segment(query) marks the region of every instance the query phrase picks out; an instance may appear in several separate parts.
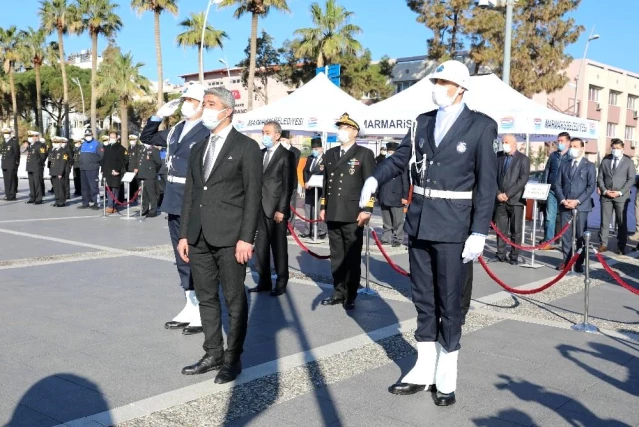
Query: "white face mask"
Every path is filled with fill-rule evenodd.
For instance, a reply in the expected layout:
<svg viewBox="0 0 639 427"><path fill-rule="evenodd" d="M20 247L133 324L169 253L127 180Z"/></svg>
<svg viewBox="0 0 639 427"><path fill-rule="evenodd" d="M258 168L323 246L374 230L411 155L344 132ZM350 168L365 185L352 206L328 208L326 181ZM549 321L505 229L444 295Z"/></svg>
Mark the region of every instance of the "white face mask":
<svg viewBox="0 0 639 427"><path fill-rule="evenodd" d="M578 158L581 154L581 150L577 148L570 148L569 152L570 156L574 159Z"/></svg>
<svg viewBox="0 0 639 427"><path fill-rule="evenodd" d="M136 142L138 141L134 140L130 140L129 143L130 146L132 146L136 145Z"/></svg>
<svg viewBox="0 0 639 427"><path fill-rule="evenodd" d="M217 118L219 114L226 110L226 108L221 110L217 110L205 108L202 115L202 124L210 130L215 130L223 119L219 119Z"/></svg>
<svg viewBox="0 0 639 427"><path fill-rule="evenodd" d="M509 144L504 143L502 144L504 153L509 154L511 151L511 145Z"/></svg>
<svg viewBox="0 0 639 427"><path fill-rule="evenodd" d="M182 116L187 119L191 119L194 115L196 115L199 110L199 107L194 107L192 103L188 102L184 102L181 109Z"/></svg>
<svg viewBox="0 0 639 427"><path fill-rule="evenodd" d="M54 143L52 144L54 148L59 148L61 147L61 143Z"/></svg>
<svg viewBox="0 0 639 427"><path fill-rule="evenodd" d="M3 134L5 140L7 140L11 138L11 134L7 133L4 133L6 134Z"/></svg>
<svg viewBox="0 0 639 427"><path fill-rule="evenodd" d="M86 140L84 141L91 141L94 139L90 136L86 136L84 139Z"/></svg>
<svg viewBox="0 0 639 427"><path fill-rule="evenodd" d="M344 144L350 142L351 138L350 137L350 133L348 130L344 129L340 129L337 133L337 138L340 143Z"/></svg>
<svg viewBox="0 0 639 427"><path fill-rule="evenodd" d="M434 103L440 107L445 108L453 104L454 100L456 99L460 92L461 88L457 88L452 98L448 96L448 87L441 85L435 84L432 93L432 99Z"/></svg>
<svg viewBox="0 0 639 427"><path fill-rule="evenodd" d="M31 137L30 137L27 139L29 143L33 143L35 142L35 138Z"/></svg>
<svg viewBox="0 0 639 427"><path fill-rule="evenodd" d="M619 159L623 156L623 150L619 149L612 149L612 154L614 158Z"/></svg>
<svg viewBox="0 0 639 427"><path fill-rule="evenodd" d="M109 144L115 144L117 140L112 138L109 139Z"/></svg>

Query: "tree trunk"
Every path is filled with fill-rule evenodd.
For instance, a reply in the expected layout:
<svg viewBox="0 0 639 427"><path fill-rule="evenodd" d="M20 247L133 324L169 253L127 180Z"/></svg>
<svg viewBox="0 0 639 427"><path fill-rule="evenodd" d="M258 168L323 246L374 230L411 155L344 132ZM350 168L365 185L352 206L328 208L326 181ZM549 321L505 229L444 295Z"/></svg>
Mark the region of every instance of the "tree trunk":
<svg viewBox="0 0 639 427"><path fill-rule="evenodd" d="M198 54L199 74L199 80L200 84L203 84L204 76L203 68L203 64L202 49L201 44L198 43Z"/></svg>
<svg viewBox="0 0 639 427"><path fill-rule="evenodd" d="M94 135L97 135L97 89L96 85L97 75L97 60L98 38L98 34L94 32L91 34L92 44L92 52L91 89L91 104L90 108L91 120L91 129Z"/></svg>
<svg viewBox="0 0 639 427"><path fill-rule="evenodd" d="M252 16L251 26L250 49L249 74L248 77L248 94L247 107L248 111L252 110L253 101L254 97L254 82L256 67L257 34L258 26L258 22L259 16L257 13L253 13Z"/></svg>
<svg viewBox="0 0 639 427"><path fill-rule="evenodd" d="M58 29L58 41L60 60L60 64L63 83L63 114L66 114L65 122L68 123L69 99L68 86L65 61L64 46L63 31L60 29ZM66 138L69 138L69 129L65 127Z"/></svg>
<svg viewBox="0 0 639 427"><path fill-rule="evenodd" d="M321 52L318 56L317 61L317 67L323 67L325 66L324 57L322 53Z"/></svg>
<svg viewBox="0 0 639 427"><path fill-rule="evenodd" d="M160 12L156 11L154 16L155 20L155 32L156 54L157 63L158 79L157 93L158 107L159 108L164 104L163 87L163 71L162 56L160 34Z"/></svg>
<svg viewBox="0 0 639 427"><path fill-rule="evenodd" d="M41 76L40 72L41 64L37 62L34 66L35 70L36 86L36 104L37 102L36 111L37 119L39 126L39 130L43 135L44 131L44 128L42 110L41 87Z"/></svg>
<svg viewBox="0 0 639 427"><path fill-rule="evenodd" d="M16 139L18 137L17 120L18 115L17 106L17 97L14 78L14 64L11 62L9 70L9 75L11 95L12 102L13 118L14 126L16 126L15 131L16 135Z"/></svg>
<svg viewBox="0 0 639 427"><path fill-rule="evenodd" d="M124 141L127 141L128 145L128 102L121 99L120 104L121 136L121 140L124 146Z"/></svg>

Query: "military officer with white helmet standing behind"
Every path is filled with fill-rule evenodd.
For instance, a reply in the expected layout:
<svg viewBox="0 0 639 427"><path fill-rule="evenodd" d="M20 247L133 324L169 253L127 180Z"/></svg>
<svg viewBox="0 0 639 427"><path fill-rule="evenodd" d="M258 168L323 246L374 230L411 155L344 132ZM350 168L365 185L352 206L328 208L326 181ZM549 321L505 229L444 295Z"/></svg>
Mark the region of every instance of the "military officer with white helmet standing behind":
<svg viewBox="0 0 639 427"><path fill-rule="evenodd" d="M184 262L176 251L179 239L180 219L189 158L191 149L196 143L209 137L210 131L201 123L204 88L199 84L190 84L183 92L179 99L167 103L148 121L140 136L140 141L145 144L153 145L167 148L166 162L168 171L167 179L162 206L162 211L168 214L168 226L181 285L186 295L186 303L182 311L170 321L165 324L166 329L182 329L182 333L186 335L201 333L202 329L198 301L195 295L189 263ZM159 129L162 120L174 114L180 107L183 120L170 129L161 131Z"/></svg>
<svg viewBox="0 0 639 427"><path fill-rule="evenodd" d="M427 389L433 393L435 403L441 407L455 404L458 353L460 348L462 317L462 296L464 263L472 262L482 254L493 211L496 191L496 157L492 146L497 134L497 125L494 120L483 114L471 110L464 104L464 94L469 88L469 71L463 63L456 61L446 61L429 77L434 84L432 96L434 102L439 108L421 115L393 155L378 166L372 177L367 180L362 191L360 206L364 206L379 186L409 170L414 187L413 199L406 216L405 229L409 237L409 257L413 299L418 315L416 334L418 358L414 367L401 381L388 389L392 393L402 395L413 394Z"/></svg>

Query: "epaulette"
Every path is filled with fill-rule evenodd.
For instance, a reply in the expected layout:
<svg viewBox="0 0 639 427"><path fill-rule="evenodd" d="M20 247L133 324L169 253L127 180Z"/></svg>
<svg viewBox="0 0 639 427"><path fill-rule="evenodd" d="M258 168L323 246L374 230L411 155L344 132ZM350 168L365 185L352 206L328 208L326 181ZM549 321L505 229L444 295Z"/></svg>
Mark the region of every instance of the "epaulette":
<svg viewBox="0 0 639 427"><path fill-rule="evenodd" d="M324 197L320 198L320 206L326 206L326 199L327 198Z"/></svg>

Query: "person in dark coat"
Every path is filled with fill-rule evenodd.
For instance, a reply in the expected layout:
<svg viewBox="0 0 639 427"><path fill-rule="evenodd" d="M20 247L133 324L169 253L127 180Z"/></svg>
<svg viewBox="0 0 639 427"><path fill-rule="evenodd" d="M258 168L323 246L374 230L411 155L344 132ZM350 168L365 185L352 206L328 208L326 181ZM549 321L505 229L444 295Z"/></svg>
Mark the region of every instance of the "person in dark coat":
<svg viewBox="0 0 639 427"><path fill-rule="evenodd" d="M18 176L17 174L21 157L19 144L17 138L13 136L10 128L2 128L4 141L0 153L2 157L1 164L3 175L5 195L4 200L9 201L16 200L18 181Z"/></svg>
<svg viewBox="0 0 639 427"><path fill-rule="evenodd" d="M378 199L381 209L384 231L381 240L383 244L390 244L394 247L398 247L403 243L404 235L403 227L405 215L404 208L408 203L409 184L408 171L382 185L381 185L378 191ZM391 157L399 145L398 143L390 142L386 145L387 151L386 157Z"/></svg>
<svg viewBox="0 0 639 427"><path fill-rule="evenodd" d="M73 166L74 162L74 155L73 148L68 139L64 137L60 137L60 141L61 147L66 153L68 159L66 163L66 168L63 175L65 192L65 200L69 200L71 198L70 189L70 178L71 170Z"/></svg>
<svg viewBox="0 0 639 427"><path fill-rule="evenodd" d="M287 149L291 153L292 157L293 173L294 173L293 190L290 201L290 205L296 209L297 198L298 194L298 187L299 185L297 172L299 163L301 156L301 151L297 148L293 146L290 141L290 131L286 130L282 130L282 135L280 141L283 147ZM289 225L294 226L295 219L295 215L292 211L288 219ZM290 235L290 231L286 230L287 235Z"/></svg>
<svg viewBox="0 0 639 427"><path fill-rule="evenodd" d="M127 150L126 165L126 171L135 173L136 175L129 184L129 197L132 198L139 188L139 179L137 175L139 162L140 152L144 146L140 143L137 135L129 135L129 146ZM121 188L121 200L126 200L124 185Z"/></svg>
<svg viewBox="0 0 639 427"><path fill-rule="evenodd" d="M81 138L75 138L73 141L73 170L74 192L74 196L82 196L82 186L80 163L80 155L82 144Z"/></svg>
<svg viewBox="0 0 639 427"><path fill-rule="evenodd" d="M387 150L386 146L382 146L380 149L380 153L379 154L375 159L376 166L377 165L379 165L382 161L386 159L387 155Z"/></svg>
<svg viewBox="0 0 639 427"><path fill-rule="evenodd" d="M25 203L32 204L42 204L45 190L44 183L44 168L48 154L48 150L46 145L40 141L40 136L39 132L33 131L29 131L28 141L29 145L27 151L28 151L26 169L28 174L29 186L29 199Z"/></svg>
<svg viewBox="0 0 639 427"><path fill-rule="evenodd" d="M316 212L316 190L317 192L317 206L323 195L323 187L310 187L308 183L312 176L316 175L323 176L325 165L325 156L323 153L322 141L320 137L316 137L311 139L311 155L307 159L303 171L303 177L305 185L305 214L307 219L312 219L319 218L319 212ZM326 224L323 220L317 223L318 234L318 238L325 239L328 233ZM314 224L306 223L306 230L300 237L307 238L313 235Z"/></svg>
<svg viewBox="0 0 639 427"><path fill-rule="evenodd" d="M79 160L82 180L82 203L77 209L88 209L99 210L98 198L99 192L99 172L104 154L104 148L103 144L94 139L91 129L86 129L84 133L84 141L81 147Z"/></svg>
<svg viewBox="0 0 639 427"><path fill-rule="evenodd" d="M140 154L138 170L138 174L139 178L142 182L143 188L143 195L141 215L150 218L157 216L157 181L158 173L160 169L162 161L160 155L159 150L160 149L144 143L144 147Z"/></svg>
<svg viewBox="0 0 639 427"><path fill-rule="evenodd" d="M50 206L57 207L66 207L66 192L64 174L68 171L69 155L66 147L62 147L62 143L66 142L66 138L60 137L53 137L52 140L53 147L48 157L50 162L49 172L53 186L55 197L55 202Z"/></svg>
<svg viewBox="0 0 639 427"><path fill-rule="evenodd" d="M121 183L122 176L125 170L125 165L127 154L127 150L122 145L117 133L111 132L105 142L104 155L102 161L102 170L105 181L110 191L107 191L107 200L104 202L107 203L106 212L111 213L117 212L117 199Z"/></svg>

